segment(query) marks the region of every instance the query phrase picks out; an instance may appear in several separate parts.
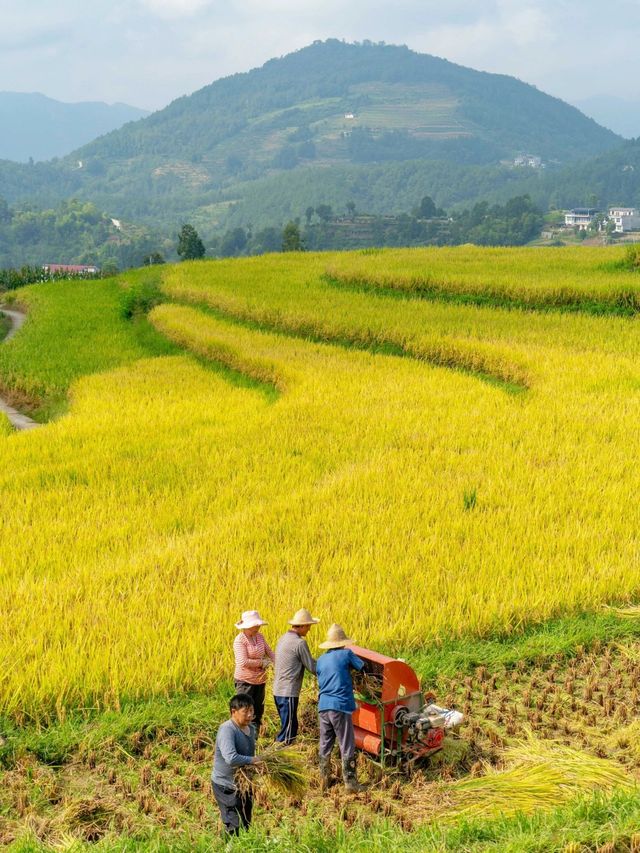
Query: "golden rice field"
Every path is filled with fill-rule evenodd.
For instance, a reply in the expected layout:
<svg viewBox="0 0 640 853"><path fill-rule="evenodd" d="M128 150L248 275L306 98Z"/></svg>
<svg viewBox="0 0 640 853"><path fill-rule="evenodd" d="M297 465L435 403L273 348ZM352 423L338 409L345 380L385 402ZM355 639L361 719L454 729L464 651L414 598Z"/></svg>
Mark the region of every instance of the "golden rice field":
<svg viewBox="0 0 640 853"><path fill-rule="evenodd" d="M274 641L293 610L306 605L327 624L340 621L361 645L398 650L425 647L438 638L507 634L548 618L635 600L640 590L639 506L640 480L640 337L636 309L640 275L617 268L621 253L615 250L488 250L466 248L334 255L278 255L243 260L185 263L162 270L163 303L152 310L149 322L180 349L171 354L140 358L102 282L69 285L69 298L54 303L67 325L55 345L72 358L70 323L88 324L87 364L93 336L113 357L72 380L70 413L27 435L5 434L0 421L1 532L0 593L0 711L24 720L144 695L208 689L231 674L233 625L242 610L256 607L270 622L264 634ZM28 333L53 312L52 291L33 288L18 295L31 317L21 334L0 349L27 348ZM11 371L11 387L55 387L56 375L44 351L34 352L31 366ZM462 304L459 295L483 296L483 287L501 305ZM99 314L91 314L91 293L102 299ZM573 311L540 310L560 303ZM0 359L0 378L10 370Z"/></svg>

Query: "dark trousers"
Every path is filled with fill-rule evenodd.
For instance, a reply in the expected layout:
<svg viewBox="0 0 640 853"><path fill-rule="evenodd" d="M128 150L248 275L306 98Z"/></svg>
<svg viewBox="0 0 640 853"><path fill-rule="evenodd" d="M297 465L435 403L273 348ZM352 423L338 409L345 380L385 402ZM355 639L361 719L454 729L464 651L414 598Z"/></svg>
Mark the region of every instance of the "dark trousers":
<svg viewBox="0 0 640 853"><path fill-rule="evenodd" d="M253 800L251 793L243 793L220 786L212 782L212 790L219 809L226 833L230 835L238 835L241 828L247 829L251 823Z"/></svg>
<svg viewBox="0 0 640 853"><path fill-rule="evenodd" d="M333 710L319 711L319 754L321 758L328 758L331 754L336 738L339 745L342 761L347 762L355 757L355 744L352 714Z"/></svg>
<svg viewBox="0 0 640 853"><path fill-rule="evenodd" d="M274 700L281 722L281 728L276 738L277 741L286 744L291 744L295 739L298 733L298 721L297 714L299 702L299 697L284 697L274 696Z"/></svg>
<svg viewBox="0 0 640 853"><path fill-rule="evenodd" d="M250 684L246 682L238 681L234 681L235 685L236 693L244 693L250 695L254 703L254 716L253 723L256 728L256 736L259 736L261 723L264 711L265 695L265 684Z"/></svg>

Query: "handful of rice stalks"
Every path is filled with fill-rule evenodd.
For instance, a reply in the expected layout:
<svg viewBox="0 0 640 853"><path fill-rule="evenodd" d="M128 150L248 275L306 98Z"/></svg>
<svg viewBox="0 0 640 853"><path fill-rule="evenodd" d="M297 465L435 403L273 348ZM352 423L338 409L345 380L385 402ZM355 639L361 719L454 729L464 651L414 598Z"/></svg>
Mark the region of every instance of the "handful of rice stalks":
<svg viewBox="0 0 640 853"><path fill-rule="evenodd" d="M364 671L354 673L352 677L354 690L360 700L370 704L374 704L380 700L382 689L382 681L380 677Z"/></svg>
<svg viewBox="0 0 640 853"><path fill-rule="evenodd" d="M306 776L303 758L296 748L273 746L262 751L259 756L262 760L262 764L252 765L246 765L237 769L235 773L235 781L240 791L246 791L253 790L256 785L263 783L281 792L294 797L298 797L304 792L306 785Z"/></svg>
<svg viewBox="0 0 640 853"><path fill-rule="evenodd" d="M621 618L636 619L640 618L640 605L631 605L624 607L604 606L604 609L612 613Z"/></svg>
<svg viewBox="0 0 640 853"><path fill-rule="evenodd" d="M620 765L568 747L528 738L505 751L505 758L512 765L499 771L487 766L485 776L463 779L450 783L436 783L416 790L411 800L410 811L414 819L454 821L461 817L474 818L509 816L519 813L529 814L538 809L551 809L579 794L596 790L609 792L616 788L632 789L636 784Z"/></svg>

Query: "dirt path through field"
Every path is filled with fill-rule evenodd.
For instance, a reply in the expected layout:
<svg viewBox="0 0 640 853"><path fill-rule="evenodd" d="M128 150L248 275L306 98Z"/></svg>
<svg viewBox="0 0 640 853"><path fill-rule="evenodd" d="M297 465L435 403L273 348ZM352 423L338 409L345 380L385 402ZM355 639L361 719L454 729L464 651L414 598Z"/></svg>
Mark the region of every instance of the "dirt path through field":
<svg viewBox="0 0 640 853"><path fill-rule="evenodd" d="M21 413L11 406L0 396L0 411L6 415L16 430L27 430L35 428L42 425ZM6 315L11 320L12 326L6 337L4 338L4 342L9 341L18 331L26 320L26 315L14 309L10 309L0 308L0 313Z"/></svg>

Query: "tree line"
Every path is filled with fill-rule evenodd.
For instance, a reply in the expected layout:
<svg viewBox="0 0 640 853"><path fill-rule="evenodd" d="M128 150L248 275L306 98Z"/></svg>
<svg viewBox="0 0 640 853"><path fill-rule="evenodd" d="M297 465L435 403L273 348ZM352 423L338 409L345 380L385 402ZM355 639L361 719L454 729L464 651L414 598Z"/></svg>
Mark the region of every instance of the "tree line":
<svg viewBox="0 0 640 853"><path fill-rule="evenodd" d="M358 213L354 202L348 202L344 213L336 214L331 205L307 206L303 217L290 220L284 227L273 225L253 231L250 226L236 226L209 241L206 254L216 257L232 257L262 254L272 252L310 250L318 251L391 246L418 246L422 245L449 246L471 243L479 245L509 246L526 244L538 236L543 224L543 215L527 194L510 199L504 205L479 202L469 209L449 213L436 205L431 196L424 196L419 204L410 212L397 215L383 215ZM192 225L183 226L177 253L184 259L203 257L206 249Z"/></svg>
<svg viewBox="0 0 640 853"><path fill-rule="evenodd" d="M427 195L409 212L396 215L367 214L358 211L355 202L348 201L343 212L337 213L329 203L306 207L304 214L282 225L272 225L258 229L239 225L204 241L193 226L187 223L182 226L176 243L169 238L153 237L147 229L130 225L123 231L91 203L72 200L53 210L38 211L31 208L14 211L0 198L0 288L5 290L53 277L44 273L42 267L44 263L91 264L100 267L102 275L112 275L123 269L164 262L166 256L187 260L205 257L233 257L302 250L336 250L384 246L457 245L464 243L501 246L525 244L539 235L544 217L527 194L513 198L502 205L479 202L469 209L447 213Z"/></svg>

